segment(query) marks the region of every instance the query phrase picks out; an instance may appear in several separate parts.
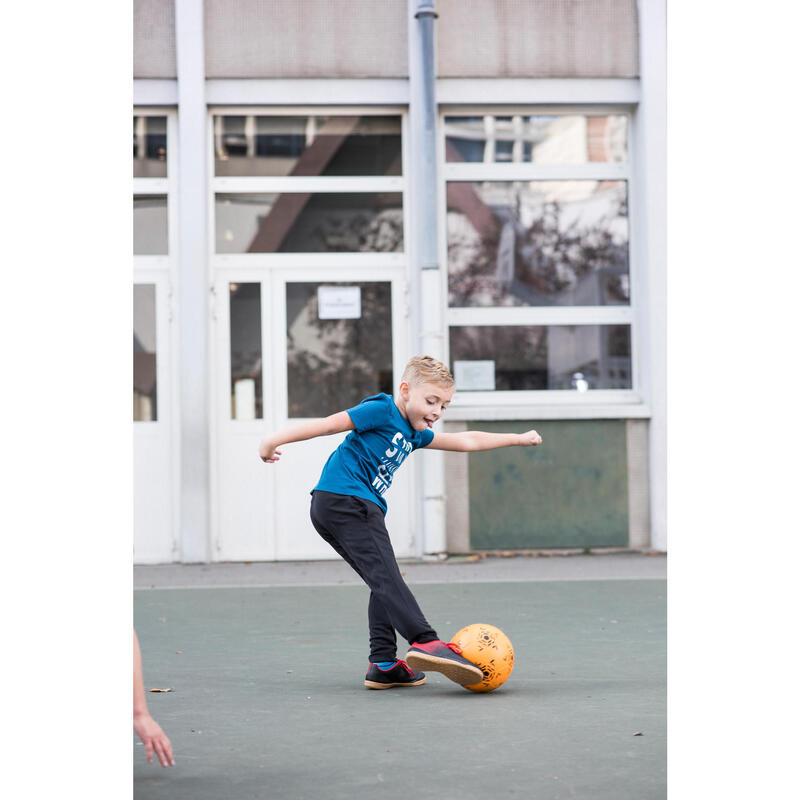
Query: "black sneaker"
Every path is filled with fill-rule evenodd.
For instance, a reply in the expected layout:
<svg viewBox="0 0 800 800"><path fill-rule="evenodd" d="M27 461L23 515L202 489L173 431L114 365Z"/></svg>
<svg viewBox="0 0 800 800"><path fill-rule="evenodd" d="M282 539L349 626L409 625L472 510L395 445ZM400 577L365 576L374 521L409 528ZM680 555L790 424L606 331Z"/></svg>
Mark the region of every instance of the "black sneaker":
<svg viewBox="0 0 800 800"><path fill-rule="evenodd" d="M372 689L384 689L407 686L417 686L425 683L426 677L424 673L413 670L402 660L397 660L393 667L384 670L374 663L370 663L364 682L365 687Z"/></svg>
<svg viewBox="0 0 800 800"><path fill-rule="evenodd" d="M440 640L436 640L431 642L421 643L414 642L406 655L406 662L413 668L423 668L427 670L439 672L460 685L467 686L480 682L484 676L481 669L461 655L461 648L453 643L446 643Z"/></svg>

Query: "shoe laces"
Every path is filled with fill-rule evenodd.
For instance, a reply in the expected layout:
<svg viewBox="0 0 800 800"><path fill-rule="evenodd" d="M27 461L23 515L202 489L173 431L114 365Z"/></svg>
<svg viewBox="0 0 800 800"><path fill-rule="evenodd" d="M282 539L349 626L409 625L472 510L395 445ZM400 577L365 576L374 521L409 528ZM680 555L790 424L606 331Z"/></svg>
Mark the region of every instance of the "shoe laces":
<svg viewBox="0 0 800 800"><path fill-rule="evenodd" d="M396 666L399 665L403 667L409 674L414 675L414 670L411 669L408 665L406 661L401 659L397 659L397 663Z"/></svg>

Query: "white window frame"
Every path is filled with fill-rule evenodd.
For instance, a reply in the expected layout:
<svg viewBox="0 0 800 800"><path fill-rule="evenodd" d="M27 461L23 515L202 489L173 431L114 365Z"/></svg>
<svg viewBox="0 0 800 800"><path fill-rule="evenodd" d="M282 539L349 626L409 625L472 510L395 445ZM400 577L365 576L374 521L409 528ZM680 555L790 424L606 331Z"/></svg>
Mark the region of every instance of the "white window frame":
<svg viewBox="0 0 800 800"><path fill-rule="evenodd" d="M167 195L168 253L158 255L133 255L132 283L152 283L156 284L157 304L161 302L158 297L158 292L166 292L166 329L158 332L158 352L167 355L168 371L157 370L158 387L165 387L169 400L167 404L159 402L157 421L168 427L172 489L171 538L173 555L177 556L180 536L180 406L177 363L177 357L176 292L179 260L178 213L178 113L175 107L133 105L133 117L167 117L167 176L163 178L132 178L132 195ZM144 431L149 422L133 421L138 431Z"/></svg>
<svg viewBox="0 0 800 800"><path fill-rule="evenodd" d="M167 117L167 178L132 178L132 195L166 195L167 202L168 253L159 255L134 255L134 269L165 269L169 271L171 280L177 275L178 231L177 200L177 171L178 167L177 150L178 131L177 124L177 113L176 109L160 108L133 108L133 117Z"/></svg>
<svg viewBox="0 0 800 800"><path fill-rule="evenodd" d="M375 265L394 267L408 264L408 233L409 227L408 192L407 109L395 106L303 106L287 107L251 106L210 106L208 110L208 171L210 188L208 210L208 246L211 282L219 269L259 266L280 268L297 266L329 268L334 271L352 266ZM363 177L335 176L217 177L214 173L214 118L218 115L247 116L400 116L403 172L400 176L367 176ZM404 232L404 251L397 253L250 253L228 254L216 253L216 238L215 199L217 194L254 193L366 193L387 192L400 193L402 197Z"/></svg>
<svg viewBox="0 0 800 800"><path fill-rule="evenodd" d="M632 389L592 390L584 393L560 390L510 390L457 392L446 416L452 421L509 419L622 418L649 417L650 411L643 398L642 372L639 366L638 322L639 288L636 240L638 219L634 190L633 111L630 106L613 104L561 105L440 105L439 110L439 135L437 140L439 171L439 258L442 265L442 293L445 305L444 349L449 362L449 326L467 325L475 326L630 325ZM626 182L628 203L630 304L617 306L501 307L476 307L450 308L449 303L447 243L447 183L453 181L576 180L580 179L621 180ZM627 117L627 158L625 162L544 165L527 162L477 163L447 163L445 156L445 117L457 116L571 115L588 116L618 115Z"/></svg>

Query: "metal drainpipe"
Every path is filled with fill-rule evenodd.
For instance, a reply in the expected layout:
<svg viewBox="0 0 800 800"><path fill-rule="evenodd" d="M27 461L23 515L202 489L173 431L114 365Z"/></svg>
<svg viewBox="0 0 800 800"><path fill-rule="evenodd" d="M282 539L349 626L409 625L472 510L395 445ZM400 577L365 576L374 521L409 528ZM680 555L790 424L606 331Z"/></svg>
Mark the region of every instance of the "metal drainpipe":
<svg viewBox="0 0 800 800"><path fill-rule="evenodd" d="M412 240L412 324L415 334L414 354L427 354L441 360L445 358L442 306L442 274L439 263L437 226L438 199L436 143L435 54L434 23L436 16L434 0L409 0L409 61L411 160ZM423 535L417 538L417 555L442 553L446 550L445 517L444 455L439 451L422 451L418 473L418 490L424 499L421 514L417 521Z"/></svg>

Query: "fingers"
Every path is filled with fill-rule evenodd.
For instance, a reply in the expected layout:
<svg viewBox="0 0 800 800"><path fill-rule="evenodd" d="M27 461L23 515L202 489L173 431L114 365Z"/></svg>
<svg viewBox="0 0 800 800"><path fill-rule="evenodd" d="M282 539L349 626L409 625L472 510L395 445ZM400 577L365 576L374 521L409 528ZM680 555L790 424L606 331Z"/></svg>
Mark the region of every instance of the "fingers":
<svg viewBox="0 0 800 800"><path fill-rule="evenodd" d="M165 734L163 734L154 740L155 751L162 767L170 766L174 766L174 759L171 744Z"/></svg>
<svg viewBox="0 0 800 800"><path fill-rule="evenodd" d="M153 746L152 742L149 738L144 741L145 746L146 758L148 763L152 763L153 757Z"/></svg>

